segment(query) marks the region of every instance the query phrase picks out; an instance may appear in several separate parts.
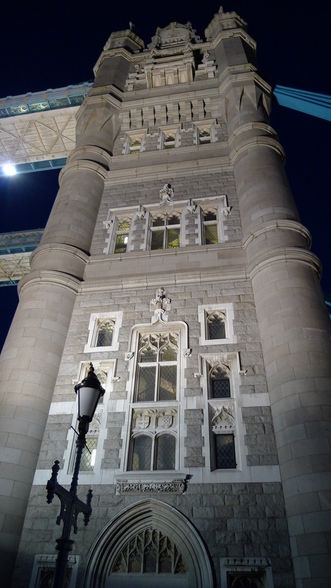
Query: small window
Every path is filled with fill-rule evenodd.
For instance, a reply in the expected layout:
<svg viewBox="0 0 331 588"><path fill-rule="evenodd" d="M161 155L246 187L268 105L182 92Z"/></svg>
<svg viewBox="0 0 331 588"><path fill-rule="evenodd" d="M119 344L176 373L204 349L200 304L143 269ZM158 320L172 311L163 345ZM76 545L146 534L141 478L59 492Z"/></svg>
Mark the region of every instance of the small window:
<svg viewBox="0 0 331 588"><path fill-rule="evenodd" d="M214 453L215 469L232 469L236 468L235 448L234 435L232 434L213 434L214 442Z"/></svg>
<svg viewBox="0 0 331 588"><path fill-rule="evenodd" d="M165 149L170 149L175 147L176 139L175 134L169 134L164 136L164 142L163 144Z"/></svg>
<svg viewBox="0 0 331 588"><path fill-rule="evenodd" d="M160 435L154 439L150 436L141 434L131 439L130 446L128 468L129 471L171 470L175 469L175 462L176 440L173 435L166 434Z"/></svg>
<svg viewBox="0 0 331 588"><path fill-rule="evenodd" d="M129 153L135 153L140 151L142 142L140 138L132 138L130 142L129 149Z"/></svg>
<svg viewBox="0 0 331 588"><path fill-rule="evenodd" d="M218 242L217 214L217 210L209 210L207 211L203 211L203 243L207 245L210 244L217 244Z"/></svg>
<svg viewBox="0 0 331 588"><path fill-rule="evenodd" d="M125 253L127 250L131 220L127 218L125 219L118 219L116 233L115 238L114 253L116 254L121 253Z"/></svg>
<svg viewBox="0 0 331 588"><path fill-rule="evenodd" d="M95 347L101 347L110 346L112 345L114 326L115 328L115 321L111 319L99 319L97 322L96 334Z"/></svg>
<svg viewBox="0 0 331 588"><path fill-rule="evenodd" d="M230 380L228 373L220 366L216 366L211 368L209 372L209 397L214 399L223 398L227 398L231 397L231 393Z"/></svg>
<svg viewBox="0 0 331 588"><path fill-rule="evenodd" d="M86 445L83 451L82 456L80 468L81 471L93 471L95 463L97 447L97 437L87 436L86 439Z"/></svg>
<svg viewBox="0 0 331 588"><path fill-rule="evenodd" d="M180 246L180 213L174 213L172 214L168 214L155 216L152 218L151 231L151 250L175 248Z"/></svg>
<svg viewBox="0 0 331 588"><path fill-rule="evenodd" d="M207 339L212 340L226 339L226 331L225 327L226 317L225 313L220 311L213 311L207 313L206 318L206 325Z"/></svg>
<svg viewBox="0 0 331 588"><path fill-rule="evenodd" d="M211 142L211 135L210 128L200 128L198 129L199 137L199 143L202 144L206 144Z"/></svg>

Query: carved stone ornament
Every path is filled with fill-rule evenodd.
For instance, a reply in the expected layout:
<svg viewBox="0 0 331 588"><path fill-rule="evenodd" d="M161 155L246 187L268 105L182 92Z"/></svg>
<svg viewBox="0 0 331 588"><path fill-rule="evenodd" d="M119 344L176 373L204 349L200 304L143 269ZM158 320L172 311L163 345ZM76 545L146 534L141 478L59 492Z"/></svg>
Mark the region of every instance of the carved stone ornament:
<svg viewBox="0 0 331 588"><path fill-rule="evenodd" d="M159 321L164 322L168 322L168 313L171 309L171 299L166 297L165 290L161 287L156 290L155 298L151 300L150 305L150 311L154 313L151 319L151 323L153 324Z"/></svg>
<svg viewBox="0 0 331 588"><path fill-rule="evenodd" d="M159 193L160 193L160 202L164 204L172 202L174 198L174 190L171 186L171 184L165 184Z"/></svg>
<svg viewBox="0 0 331 588"><path fill-rule="evenodd" d="M188 203L186 207L187 211L193 214L196 212L197 208L197 206L192 199L189 199Z"/></svg>
<svg viewBox="0 0 331 588"><path fill-rule="evenodd" d="M146 214L146 209L141 205L139 205L139 208L136 214L137 219L142 220L145 218Z"/></svg>
<svg viewBox="0 0 331 588"><path fill-rule="evenodd" d="M113 226L114 222L114 218L110 218L110 219L105 220L103 223L104 228L108 230Z"/></svg>
<svg viewBox="0 0 331 588"><path fill-rule="evenodd" d="M212 431L216 433L224 432L233 430L235 425L235 420L234 411L232 407L228 406L223 406L216 410L211 422L212 426Z"/></svg>
<svg viewBox="0 0 331 588"><path fill-rule="evenodd" d="M177 479L179 480L161 481L150 481L128 480L116 481L116 494L137 494L150 493L159 494L163 493L176 494L182 494L186 489L186 479Z"/></svg>
<svg viewBox="0 0 331 588"><path fill-rule="evenodd" d="M225 217L229 216L231 214L232 208L231 206L226 206L220 210L220 213Z"/></svg>
<svg viewBox="0 0 331 588"><path fill-rule="evenodd" d="M183 353L184 357L188 358L191 357L192 353L192 349L191 348L187 348L185 349L184 349Z"/></svg>
<svg viewBox="0 0 331 588"><path fill-rule="evenodd" d="M95 413L95 414L92 421L89 426L89 434L98 434L100 429L101 422L102 416L102 412L99 411Z"/></svg>
<svg viewBox="0 0 331 588"><path fill-rule="evenodd" d="M137 414L135 418L135 428L142 430L148 428L150 424L151 418L149 415L142 413L141 414Z"/></svg>
<svg viewBox="0 0 331 588"><path fill-rule="evenodd" d="M172 426L173 422L173 416L170 414L166 414L158 417L158 427L165 429L169 428Z"/></svg>
<svg viewBox="0 0 331 588"><path fill-rule="evenodd" d="M134 356L134 351L130 351L125 353L125 361L127 361L131 360Z"/></svg>

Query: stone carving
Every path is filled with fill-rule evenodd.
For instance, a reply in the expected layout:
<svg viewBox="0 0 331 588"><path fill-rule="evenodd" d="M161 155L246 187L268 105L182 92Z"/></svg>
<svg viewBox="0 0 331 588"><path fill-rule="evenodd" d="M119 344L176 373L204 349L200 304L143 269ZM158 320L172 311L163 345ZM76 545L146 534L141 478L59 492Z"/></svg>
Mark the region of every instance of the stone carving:
<svg viewBox="0 0 331 588"><path fill-rule="evenodd" d="M150 311L154 313L151 319L151 323L153 324L159 321L164 322L168 322L168 313L171 309L171 299L166 297L165 289L161 287L156 290L155 298L151 300L150 305Z"/></svg>
<svg viewBox="0 0 331 588"><path fill-rule="evenodd" d="M160 191L160 200L162 204L166 204L172 202L174 198L174 190L171 186L171 184L165 184L161 190Z"/></svg>
<svg viewBox="0 0 331 588"><path fill-rule="evenodd" d="M89 426L89 432L88 430L89 435L95 434L96 436L99 432L101 423L102 416L102 412L99 411L95 413L95 414L92 421Z"/></svg>
<svg viewBox="0 0 331 588"><path fill-rule="evenodd" d="M141 414L137 414L135 420L135 426L136 428L141 430L143 429L147 429L149 426L151 421L151 417L148 414L144 413L139 413Z"/></svg>
<svg viewBox="0 0 331 588"><path fill-rule="evenodd" d="M170 414L165 414L158 417L158 427L166 429L171 427L173 423L173 416Z"/></svg>
<svg viewBox="0 0 331 588"><path fill-rule="evenodd" d="M211 422L212 426L212 431L216 433L231 431L234 429L235 424L234 407L227 405L228 406L223 405L223 406L217 409L216 410Z"/></svg>
<svg viewBox="0 0 331 588"><path fill-rule="evenodd" d="M186 489L186 479L176 479L178 480L160 481L150 481L128 480L116 481L116 494L137 494L150 493L159 494L163 493L180 494L184 493Z"/></svg>
<svg viewBox="0 0 331 588"><path fill-rule="evenodd" d="M197 206L192 199L189 199L188 203L186 207L187 211L193 214L196 212L197 208Z"/></svg>
<svg viewBox="0 0 331 588"><path fill-rule="evenodd" d="M221 214L225 217L226 217L230 215L232 210L232 206L225 206L225 207L220 209L220 214Z"/></svg>
<svg viewBox="0 0 331 588"><path fill-rule="evenodd" d="M178 45L186 44L190 42L193 43L197 43L201 42L201 38L197 35L190 22L188 22L184 25L176 22L171 22L168 26L161 28L158 27L155 34L152 38L152 42L148 45L148 49L162 49Z"/></svg>
<svg viewBox="0 0 331 588"><path fill-rule="evenodd" d="M147 210L141 205L139 205L139 208L136 214L137 219L142 220L145 218Z"/></svg>
<svg viewBox="0 0 331 588"><path fill-rule="evenodd" d="M125 353L125 361L127 361L131 360L134 356L134 351L130 351Z"/></svg>
<svg viewBox="0 0 331 588"><path fill-rule="evenodd" d="M192 353L192 349L191 348L187 348L185 349L184 349L183 353L184 357L188 358L191 357Z"/></svg>

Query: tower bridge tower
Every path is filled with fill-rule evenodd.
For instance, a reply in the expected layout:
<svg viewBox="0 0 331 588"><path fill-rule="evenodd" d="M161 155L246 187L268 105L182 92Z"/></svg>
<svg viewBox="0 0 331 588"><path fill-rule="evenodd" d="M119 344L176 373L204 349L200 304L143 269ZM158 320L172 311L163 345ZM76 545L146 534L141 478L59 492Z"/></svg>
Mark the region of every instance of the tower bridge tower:
<svg viewBox="0 0 331 588"><path fill-rule="evenodd" d="M148 46L131 30L112 32L96 65L95 81L77 114L76 145L60 175L60 188L39 247L32 253L31 270L19 283L20 302L1 356L1 545L6 586L45 586L54 568L54 542L60 530L54 525L55 506L46 505L45 486L53 460L60 458L60 483L70 484L74 454L75 403L72 389L92 361L106 391L89 431L88 446L80 475L80 493L93 487L93 516L87 529L80 528L70 561L69 587L146 586L157 586L201 588L244 586L318 588L329 586L327 539L330 477L328 469L327 407L330 403L330 326L319 285L320 262L310 250L310 234L301 224L284 171L284 152L268 119L271 87L259 76L254 62L255 45L239 15L219 10L200 39L191 26L174 22L157 30Z"/></svg>

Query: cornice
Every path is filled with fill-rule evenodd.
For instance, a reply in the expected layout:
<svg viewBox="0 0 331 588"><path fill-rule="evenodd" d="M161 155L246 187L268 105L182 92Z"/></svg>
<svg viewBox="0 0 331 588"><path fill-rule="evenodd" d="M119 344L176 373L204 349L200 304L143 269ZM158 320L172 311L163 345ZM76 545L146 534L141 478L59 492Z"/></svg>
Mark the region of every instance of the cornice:
<svg viewBox="0 0 331 588"><path fill-rule="evenodd" d="M307 242L307 247L311 247L311 235L308 229L303 225L300 222L287 219L276 220L268 221L260 225L255 230L250 232L249 234L243 242L243 248L246 249L252 242L256 238L271 231L278 229L285 230L289 230L295 232L299 234L305 238Z"/></svg>
<svg viewBox="0 0 331 588"><path fill-rule="evenodd" d="M28 289L29 287L39 285L53 285L65 288L75 294L79 293L80 284L81 284L80 280L69 275L61 272L44 270L39 271L35 270L24 276L19 283L18 288L19 294Z"/></svg>
<svg viewBox="0 0 331 588"><path fill-rule="evenodd" d="M312 252L302 248L296 247L289 247L285 248L277 248L261 255L252 263L248 267L248 274L252 280L257 274L275 264L290 262L297 262L308 266L316 272L319 278L321 277L321 263L317 256Z"/></svg>
<svg viewBox="0 0 331 588"><path fill-rule="evenodd" d="M104 181L107 176L107 170L101 165L86 159L81 160L76 160L72 162L67 163L61 171L59 175L59 185L61 186L64 176L70 172L79 171L83 170L86 171L91 171L95 173L100 176Z"/></svg>
<svg viewBox="0 0 331 588"><path fill-rule="evenodd" d="M230 151L229 158L234 164L238 157L247 151L254 147L267 147L273 150L285 161L285 154L284 150L280 144L277 140L271 137L259 136L247 139L241 144L237 147L235 147Z"/></svg>

